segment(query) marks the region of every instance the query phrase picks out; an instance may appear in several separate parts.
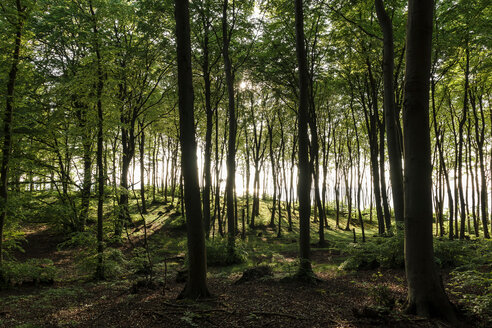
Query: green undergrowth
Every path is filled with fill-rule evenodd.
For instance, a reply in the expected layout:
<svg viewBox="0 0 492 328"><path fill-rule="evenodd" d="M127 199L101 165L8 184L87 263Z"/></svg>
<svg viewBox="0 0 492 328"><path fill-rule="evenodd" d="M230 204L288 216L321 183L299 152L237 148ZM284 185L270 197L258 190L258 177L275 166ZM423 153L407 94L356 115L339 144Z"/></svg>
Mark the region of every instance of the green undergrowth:
<svg viewBox="0 0 492 328"><path fill-rule="evenodd" d="M0 289L18 286L35 285L52 285L57 274L57 270L52 260L48 259L30 259L24 262L10 261L3 262L0 276L4 277L0 284Z"/></svg>
<svg viewBox="0 0 492 328"><path fill-rule="evenodd" d="M364 243L349 243L343 251L348 257L339 267L340 270L368 270L375 269L380 267L385 268L391 268L400 269L404 267L403 240L402 234L398 234L390 237L376 237L370 238Z"/></svg>
<svg viewBox="0 0 492 328"><path fill-rule="evenodd" d="M144 215L147 225L148 249L143 248L143 221L136 209L136 202L132 198L130 207L133 223L123 234L121 243L111 243L115 217L110 200L106 202L104 229L105 250L103 256L105 277L110 281L124 281L130 283L139 279L162 278L165 272L172 275L186 267L186 222L175 199L174 204L163 204L160 197L149 208L149 214ZM242 240L242 223L240 219L233 253L228 252L227 236L221 237L217 230L206 242L209 276L236 280L244 270L254 267L265 266L271 268L275 278L294 276L299 270L299 226L297 212L293 216L292 231L288 231L287 213L283 210L280 237L278 233L278 215L274 227L270 226L270 203L260 200L260 214L255 220L255 230L247 227ZM312 262L314 273L319 274L329 272L339 276L353 270L400 269L404 268L403 237L400 233L393 236L377 236L377 225L365 221L366 242L362 242L361 230L358 225L350 226L356 233L356 243L352 232L336 228L333 210L329 210L328 226L325 230L326 246L317 247L319 223L311 221ZM435 239L435 263L441 268L451 271L451 287L469 313L490 319L491 297L491 267L490 242L480 239L450 241ZM70 252L76 269L73 277L60 277L64 282L81 280L85 283L93 279L98 262L95 224L90 223L85 232L69 234L66 240L58 246L58 250ZM26 280L33 282L57 278L57 273L53 262L28 262L23 263L9 262L14 264L4 266L4 275L13 285ZM36 194L28 200L32 207L26 212L28 216L40 215L48 223L59 222L47 210L37 209L44 202L57 202L55 197L48 195L43 198ZM387 289L374 289L373 298L383 305L387 303ZM21 245L22 235L5 239L13 251ZM345 227L346 219L343 214L340 218L340 226ZM126 237L127 232L135 242L129 243ZM238 208L243 205L244 199L238 198ZM366 210L364 218L369 219ZM55 216L62 212L54 211ZM92 203L91 211L95 210Z"/></svg>

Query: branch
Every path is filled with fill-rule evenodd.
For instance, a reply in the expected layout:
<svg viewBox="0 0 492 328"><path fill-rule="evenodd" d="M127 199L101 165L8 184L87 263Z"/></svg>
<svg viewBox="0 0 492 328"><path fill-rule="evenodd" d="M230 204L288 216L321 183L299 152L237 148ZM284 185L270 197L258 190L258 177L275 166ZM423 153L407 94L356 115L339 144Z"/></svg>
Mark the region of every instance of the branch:
<svg viewBox="0 0 492 328"><path fill-rule="evenodd" d="M384 39L368 31L358 23L345 16L345 15L338 10L334 8L328 4L325 5L330 9L339 15L346 21L354 25L360 29L363 32L369 36L373 37L381 41Z"/></svg>

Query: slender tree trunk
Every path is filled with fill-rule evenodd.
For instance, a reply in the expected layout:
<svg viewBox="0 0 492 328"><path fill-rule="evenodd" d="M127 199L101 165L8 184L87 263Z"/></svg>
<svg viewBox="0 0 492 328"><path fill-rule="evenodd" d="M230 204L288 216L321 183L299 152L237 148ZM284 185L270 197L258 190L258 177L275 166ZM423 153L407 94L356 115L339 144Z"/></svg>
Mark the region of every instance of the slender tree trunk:
<svg viewBox="0 0 492 328"><path fill-rule="evenodd" d="M397 128L399 119L396 112L395 96L393 79L394 77L394 51L393 28L391 20L384 7L383 0L375 0L376 13L383 33L383 65L384 99L384 109L386 128L390 175L396 224L397 228L403 224L403 207L404 203L403 196L403 183L401 153L401 146Z"/></svg>
<svg viewBox="0 0 492 328"><path fill-rule="evenodd" d="M300 261L299 276L312 275L312 270L310 258L310 213L311 209L310 198L311 178L308 154L309 142L308 132L309 104L309 81L307 61L305 45L304 32L303 0L295 0L295 18L296 40L296 49L299 72L299 85L300 92L298 114L298 136L299 140L298 161L299 161L298 168L299 172L298 183L300 235L299 245L300 247Z"/></svg>
<svg viewBox="0 0 492 328"><path fill-rule="evenodd" d="M244 125L245 134L245 138L246 146L245 144L246 152L245 156L246 166L246 178L245 176L246 184L246 192L245 196L246 206L246 223L249 224L250 222L250 201L249 197L250 193L250 175L251 173L250 156L249 141L248 130L246 125ZM243 229L245 229L244 226Z"/></svg>
<svg viewBox="0 0 492 328"><path fill-rule="evenodd" d="M202 13L203 40L202 46L203 50L203 61L202 66L203 78L205 90L206 130L204 156L204 168L203 205L203 211L206 235L207 239L210 231L210 215L211 209L210 202L211 180L211 158L212 142L213 120L213 113L211 99L211 86L209 56L209 32L210 24L204 9Z"/></svg>
<svg viewBox="0 0 492 328"><path fill-rule="evenodd" d="M385 164L384 139L385 141L384 134L385 130L384 129L384 123L379 123L378 121L380 137L379 157L380 159L379 164L381 187L381 195L383 207L386 230L389 233L391 233L391 216L388 202L385 172Z"/></svg>
<svg viewBox="0 0 492 328"><path fill-rule="evenodd" d="M158 190L158 182L157 171L158 169L157 156L159 152L160 148L160 143L156 135L155 134L154 139L154 144L152 148L152 203L154 203L155 205L156 199L156 187Z"/></svg>
<svg viewBox="0 0 492 328"><path fill-rule="evenodd" d="M462 161L463 155L464 133L464 126L467 120L468 102L469 76L469 53L468 40L466 40L466 50L465 48L466 56L465 79L464 91L463 110L463 115L459 123L459 132L458 155L457 165L458 167L458 174L457 178L458 182L458 188L460 203L460 230L459 238L464 240L465 236L466 206L466 202L463 189L463 176L462 169L463 165Z"/></svg>
<svg viewBox="0 0 492 328"><path fill-rule="evenodd" d="M477 145L478 156L480 169L480 174L481 178L480 183L480 195L479 200L481 213L480 216L482 220L483 229L485 238L490 238L488 226L488 212L487 183L485 167L485 159L484 148L486 127L485 124L484 110L482 107L482 102L479 97L478 101L480 108L480 114L481 116L479 121L477 110L477 100L475 95L471 94L470 98L470 102L472 106L473 113L475 121L475 134ZM478 187L478 178L477 180L477 189ZM478 234L478 226L476 230Z"/></svg>
<svg viewBox="0 0 492 328"><path fill-rule="evenodd" d="M128 205L129 197L129 185L128 180L130 164L133 157L134 147L134 142L133 129L121 128L122 146L122 167L120 180L120 184L119 215L115 228L115 236L120 236L122 232L123 225L126 225L130 220Z"/></svg>
<svg viewBox="0 0 492 328"><path fill-rule="evenodd" d="M271 217L269 226L271 227L275 227L275 216L277 196L277 178L278 180L276 169L276 161L273 149L273 123L274 122L270 123L267 118L267 125L269 140L269 151L271 163L272 170L272 174L271 176L273 180L273 195L272 200Z"/></svg>
<svg viewBox="0 0 492 328"><path fill-rule="evenodd" d="M140 128L140 140L139 144L140 162L140 192L141 204L142 214L147 214L147 208L145 194L145 178L144 180L145 172L145 133L143 120L139 122Z"/></svg>
<svg viewBox="0 0 492 328"><path fill-rule="evenodd" d="M7 215L8 201L8 182L9 166L12 144L12 128L13 114L15 107L15 86L17 78L18 68L20 61L20 52L23 35L23 31L25 20L25 9L22 5L20 0L16 0L17 17L15 17L16 23L15 29L16 29L13 53L12 56L12 62L7 81L6 96L6 106L4 114L3 127L3 136L2 151L0 167L0 255L0 282L4 279L2 270L3 258L3 232Z"/></svg>
<svg viewBox="0 0 492 328"><path fill-rule="evenodd" d="M77 230L84 232L88 215L90 203L90 199L92 180L92 141L90 140L90 136L85 135L83 143L83 164L84 168L83 177L83 182L81 194L81 206L79 220Z"/></svg>
<svg viewBox="0 0 492 328"><path fill-rule="evenodd" d="M97 224L97 244L98 262L96 272L96 279L104 279L103 250L104 250L103 239L103 217L104 195L104 190L105 178L103 160L103 139L103 118L102 95L104 84L104 77L102 67L102 60L100 52L99 37L98 33L97 18L92 4L92 0L89 1L91 15L93 23L94 50L96 54L97 62L97 72L98 80L96 88L97 108L97 149L96 160L97 164L98 190Z"/></svg>
<svg viewBox="0 0 492 328"><path fill-rule="evenodd" d="M184 180L187 230L188 260L188 279L185 287L179 297L194 299L210 296L207 285L206 276L207 267L206 262L205 237L202 217L196 151L194 116L194 100L192 79L191 48L189 17L189 0L175 0L175 7L177 51L178 75L178 84L180 123L181 163Z"/></svg>
<svg viewBox="0 0 492 328"><path fill-rule="evenodd" d="M223 46L222 48L224 61L224 65L228 95L228 109L229 131L228 141L227 164L227 177L226 186L227 208L228 236L228 252L230 256L232 256L235 248L235 226L234 205L235 167L235 160L236 128L235 96L234 89L234 78L229 53L229 46L231 38L231 34L229 31L229 27L227 14L228 10L228 0L224 0L223 4L222 29Z"/></svg>

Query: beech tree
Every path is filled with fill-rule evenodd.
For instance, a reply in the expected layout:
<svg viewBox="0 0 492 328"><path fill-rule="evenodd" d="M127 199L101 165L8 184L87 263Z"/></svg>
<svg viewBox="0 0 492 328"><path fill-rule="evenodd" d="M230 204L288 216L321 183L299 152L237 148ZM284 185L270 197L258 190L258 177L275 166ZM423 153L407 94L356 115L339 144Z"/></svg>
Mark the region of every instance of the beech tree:
<svg viewBox="0 0 492 328"><path fill-rule="evenodd" d="M201 208L200 192L198 180L194 118L194 95L192 77L191 54L190 26L189 19L189 0L175 0L175 7L178 74L179 116L180 128L181 162L183 174L187 229L188 261L188 279L184 289L179 297L194 299L210 296L207 285L206 278L207 267L206 262L205 239Z"/></svg>
<svg viewBox="0 0 492 328"><path fill-rule="evenodd" d="M310 259L310 223L311 203L310 205L311 174L308 151L309 145L308 127L309 111L309 80L306 53L304 34L304 25L303 0L295 0L295 7L296 52L299 70L299 90L298 127L297 125L299 145L298 150L298 171L299 169L298 180L299 214L300 233L299 238L300 264L298 275L302 277L313 275Z"/></svg>
<svg viewBox="0 0 492 328"><path fill-rule="evenodd" d="M10 11L15 12L12 16L12 23L14 31L13 49L10 68L7 81L6 96L3 124L3 128L2 152L0 166L0 281L3 280L2 270L3 252L3 231L8 210L8 193L9 171L9 165L12 146L12 135L13 117L15 106L15 90L20 60L20 56L24 33L24 28L26 21L28 7L19 0L16 0L14 9L8 7L9 13L3 13L10 15ZM8 10L2 6L3 11Z"/></svg>
<svg viewBox="0 0 492 328"><path fill-rule="evenodd" d="M407 30L406 61L405 75L406 79L404 110L403 115L405 160L405 183L404 187L405 197L404 217L405 227L405 267L408 286L408 312L423 316L443 318L453 323L457 321L455 310L444 291L441 279L436 270L434 260L432 229L432 206L431 153L429 119L429 95L432 36L433 2L424 0L409 0Z"/></svg>

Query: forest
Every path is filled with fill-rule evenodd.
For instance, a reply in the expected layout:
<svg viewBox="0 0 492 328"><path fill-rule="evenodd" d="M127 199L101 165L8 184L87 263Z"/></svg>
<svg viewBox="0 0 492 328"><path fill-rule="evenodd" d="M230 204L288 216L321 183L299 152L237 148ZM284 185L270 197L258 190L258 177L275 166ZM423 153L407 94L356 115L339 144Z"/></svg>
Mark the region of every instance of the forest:
<svg viewBox="0 0 492 328"><path fill-rule="evenodd" d="M491 54L492 8L488 0L337 0L1 0L0 13L0 327L488 327L492 326L492 161Z"/></svg>

